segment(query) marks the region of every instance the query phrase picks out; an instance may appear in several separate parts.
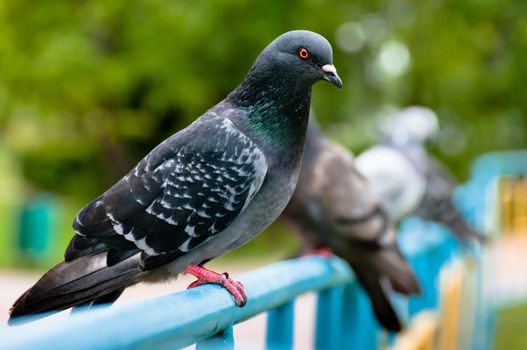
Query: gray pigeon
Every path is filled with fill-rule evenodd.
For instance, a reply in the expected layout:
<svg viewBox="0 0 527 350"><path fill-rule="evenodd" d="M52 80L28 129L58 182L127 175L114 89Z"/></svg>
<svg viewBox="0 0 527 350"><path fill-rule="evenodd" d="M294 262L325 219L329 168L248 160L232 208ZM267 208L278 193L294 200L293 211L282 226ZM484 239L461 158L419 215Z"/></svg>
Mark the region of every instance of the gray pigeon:
<svg viewBox="0 0 527 350"><path fill-rule="evenodd" d="M282 215L285 223L301 236L307 243L307 249L328 248L335 254L348 262L371 300L374 312L378 320L387 330L397 331L401 330L401 325L388 296L392 289L405 295L416 294L420 292L419 284L410 266L400 252L395 237L394 230L378 199L369 188L367 181L356 169L352 155L346 150L324 138L315 122L311 120L308 129L301 171L297 186L291 200Z"/></svg>
<svg viewBox="0 0 527 350"><path fill-rule="evenodd" d="M180 272L187 272L199 278L190 287L206 283L221 284L232 294L238 306L243 306L248 300L242 285L228 276L205 269L203 264L246 243L272 223L281 213L292 195L298 177L308 119L312 84L325 79L341 89L342 83L332 63L332 48L325 38L310 31L293 31L281 35L263 50L241 84L222 101L200 117L192 124L161 143L122 179L80 211L73 224L76 233L65 252L65 261L55 266L17 300L11 310L11 318L37 313L64 309L78 305L90 305L115 301L126 287L142 281L158 281L176 277Z"/></svg>
<svg viewBox="0 0 527 350"><path fill-rule="evenodd" d="M445 225L462 241L467 242L474 238L481 242L485 241L485 237L470 227L454 204L452 196L456 181L445 166L426 152L425 143L437 130L437 118L434 112L429 109L421 107L410 107L398 113L385 124L384 131L384 142L364 152L357 157L357 167L367 177L373 188L377 190L379 195L393 220L397 220L405 216L414 214L426 220L436 221Z"/></svg>

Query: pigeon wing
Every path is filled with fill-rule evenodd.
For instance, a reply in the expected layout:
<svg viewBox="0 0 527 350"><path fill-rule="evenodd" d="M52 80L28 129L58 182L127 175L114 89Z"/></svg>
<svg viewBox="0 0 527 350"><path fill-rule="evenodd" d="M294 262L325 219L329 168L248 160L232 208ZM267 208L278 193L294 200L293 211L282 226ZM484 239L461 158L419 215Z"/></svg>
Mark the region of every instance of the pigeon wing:
<svg viewBox="0 0 527 350"><path fill-rule="evenodd" d="M368 182L356 168L351 154L337 145L329 143L320 153L314 167L314 184L319 187L314 192L320 194L318 201L322 207L332 231L340 235L343 240L375 242L384 229L386 219L381 211L380 204L376 195L369 189Z"/></svg>
<svg viewBox="0 0 527 350"><path fill-rule="evenodd" d="M142 252L143 268L148 269L162 265L194 249L207 240L226 229L241 213L261 187L267 170L267 164L262 151L229 120L216 118L192 126L166 140L141 161L131 172L105 193L81 210L74 222L74 229L81 238L96 239L114 250L133 248Z"/></svg>

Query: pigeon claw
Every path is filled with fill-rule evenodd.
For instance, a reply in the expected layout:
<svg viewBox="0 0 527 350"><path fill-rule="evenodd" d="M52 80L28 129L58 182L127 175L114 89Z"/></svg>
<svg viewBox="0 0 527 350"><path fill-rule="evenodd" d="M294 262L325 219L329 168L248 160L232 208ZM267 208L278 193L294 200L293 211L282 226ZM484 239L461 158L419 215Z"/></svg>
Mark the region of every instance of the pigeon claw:
<svg viewBox="0 0 527 350"><path fill-rule="evenodd" d="M236 306L241 307L245 306L248 299L247 294L244 289L243 284L239 281L232 279L227 272L221 274L210 270L195 264L191 264L183 271L196 277L197 277L197 280L191 283L187 288L188 289L197 287L206 284L214 284L219 285L227 290L234 298Z"/></svg>
<svg viewBox="0 0 527 350"><path fill-rule="evenodd" d="M248 298L242 283L229 277L227 273L222 274L227 277L223 285L224 288L228 290L235 300L235 302L238 307L242 307L246 305Z"/></svg>

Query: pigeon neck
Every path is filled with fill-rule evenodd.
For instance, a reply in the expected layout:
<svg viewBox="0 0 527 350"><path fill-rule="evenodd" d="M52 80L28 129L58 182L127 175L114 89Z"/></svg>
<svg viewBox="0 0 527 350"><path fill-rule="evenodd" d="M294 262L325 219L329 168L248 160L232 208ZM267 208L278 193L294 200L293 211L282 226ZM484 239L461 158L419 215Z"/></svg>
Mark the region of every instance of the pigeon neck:
<svg viewBox="0 0 527 350"><path fill-rule="evenodd" d="M275 82L268 82L264 83L253 80L249 78L227 97L232 103L245 110L244 122L255 135L276 147L284 149L297 147L302 147L308 123L311 93L311 86L291 86L291 82L279 80Z"/></svg>

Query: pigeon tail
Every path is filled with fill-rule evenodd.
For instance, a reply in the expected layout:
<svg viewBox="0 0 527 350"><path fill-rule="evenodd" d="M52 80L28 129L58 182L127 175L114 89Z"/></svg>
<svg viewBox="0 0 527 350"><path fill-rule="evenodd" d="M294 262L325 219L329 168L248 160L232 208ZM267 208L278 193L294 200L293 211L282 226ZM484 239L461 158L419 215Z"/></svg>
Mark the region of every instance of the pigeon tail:
<svg viewBox="0 0 527 350"><path fill-rule="evenodd" d="M9 324L13 324L14 319L23 316L33 315L39 313L60 311L74 306L89 305L115 301L124 288L135 283L144 272L139 269L140 256L137 254L109 267L106 263L106 252L84 256L69 262L62 262L51 269L32 287L25 292L14 304L10 310Z"/></svg>
<svg viewBox="0 0 527 350"><path fill-rule="evenodd" d="M396 246L392 247L370 250L362 250L358 261L356 255L350 255L355 258L346 259L353 269L359 281L367 293L371 301L374 313L380 324L388 331L399 332L402 328L396 312L390 300L389 295L393 290L406 296L421 293L421 288L413 271L402 254L398 250Z"/></svg>
<svg viewBox="0 0 527 350"><path fill-rule="evenodd" d="M395 246L391 249L383 249L371 254L370 264L376 267L376 270L387 277L394 291L395 291L406 296L417 295L421 294L421 288L414 272L405 258Z"/></svg>
<svg viewBox="0 0 527 350"><path fill-rule="evenodd" d="M393 306L389 298L389 282L383 277L366 270L354 268L355 274L368 295L371 302L374 313L378 321L386 330L394 332L400 332L402 328L401 323Z"/></svg>

